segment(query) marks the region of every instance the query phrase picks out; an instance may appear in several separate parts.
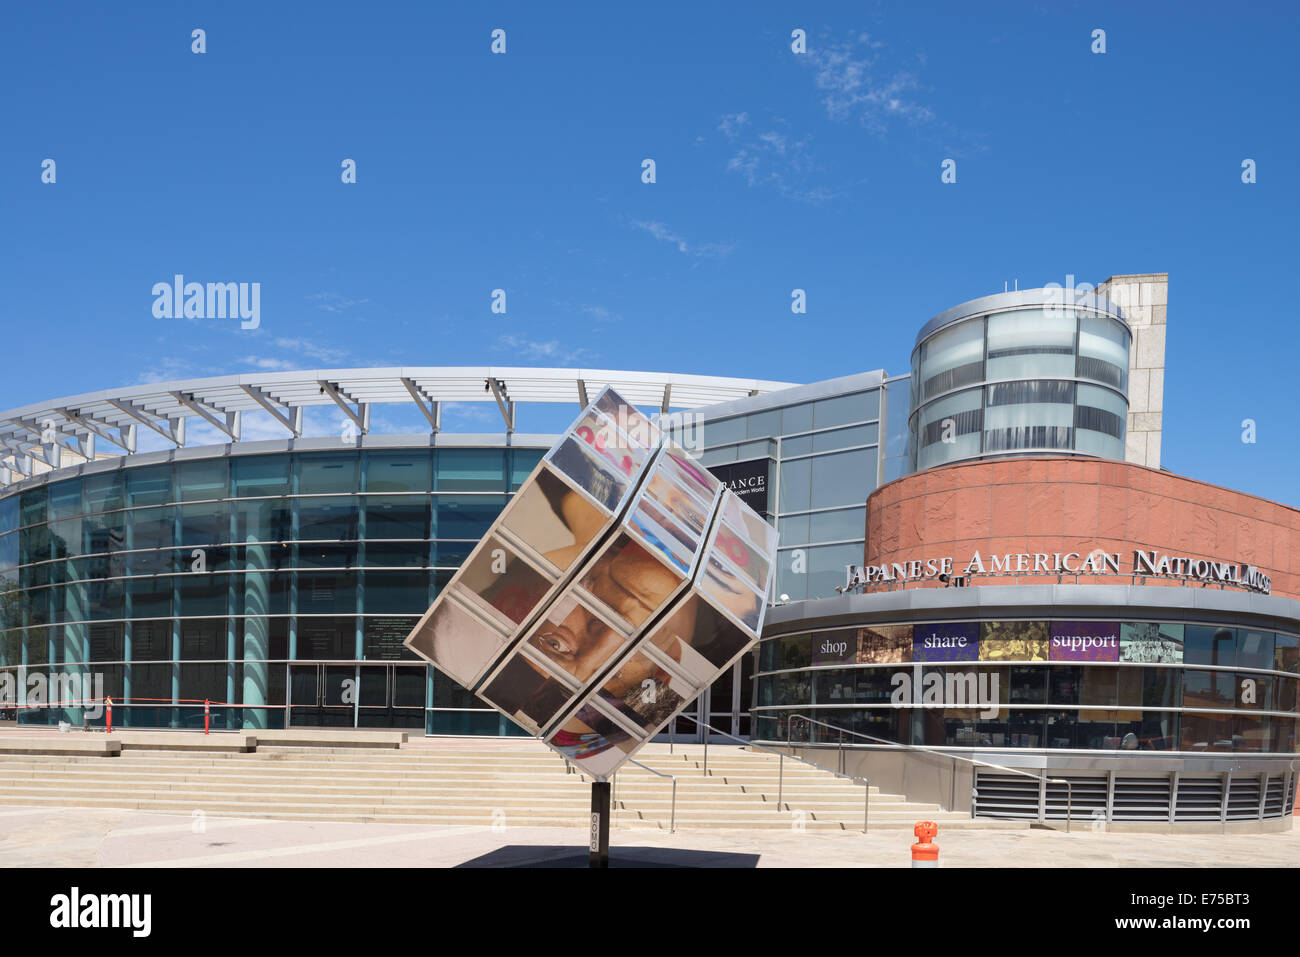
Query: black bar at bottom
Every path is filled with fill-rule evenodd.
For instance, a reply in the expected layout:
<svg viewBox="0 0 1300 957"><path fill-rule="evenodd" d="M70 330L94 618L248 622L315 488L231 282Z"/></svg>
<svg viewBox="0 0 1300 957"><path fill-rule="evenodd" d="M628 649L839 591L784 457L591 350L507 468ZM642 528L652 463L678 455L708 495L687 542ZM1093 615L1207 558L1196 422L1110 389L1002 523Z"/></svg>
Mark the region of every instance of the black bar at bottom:
<svg viewBox="0 0 1300 957"><path fill-rule="evenodd" d="M611 805L611 784L606 782L593 781L592 788L589 845L589 867L594 868L607 868L609 860L609 840Z"/></svg>

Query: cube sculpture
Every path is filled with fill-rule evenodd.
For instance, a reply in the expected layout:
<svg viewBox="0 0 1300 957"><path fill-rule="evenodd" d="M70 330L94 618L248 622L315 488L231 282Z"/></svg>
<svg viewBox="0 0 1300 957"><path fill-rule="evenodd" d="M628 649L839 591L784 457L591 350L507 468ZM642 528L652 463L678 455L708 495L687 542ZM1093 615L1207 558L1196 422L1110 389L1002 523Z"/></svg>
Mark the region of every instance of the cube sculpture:
<svg viewBox="0 0 1300 957"><path fill-rule="evenodd" d="M762 626L777 544L776 531L611 388L603 391L537 467L404 642L407 646L597 779L608 777L755 644Z"/></svg>

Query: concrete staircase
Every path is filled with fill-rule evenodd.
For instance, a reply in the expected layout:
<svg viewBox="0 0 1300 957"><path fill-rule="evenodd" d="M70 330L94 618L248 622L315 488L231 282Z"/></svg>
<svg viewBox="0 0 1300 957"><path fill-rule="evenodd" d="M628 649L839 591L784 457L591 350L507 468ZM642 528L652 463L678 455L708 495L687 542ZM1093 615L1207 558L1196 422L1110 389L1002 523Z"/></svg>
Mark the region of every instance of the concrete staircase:
<svg viewBox="0 0 1300 957"><path fill-rule="evenodd" d="M362 821L516 827L534 825L587 827L590 800L589 777L567 772L563 760L531 741L448 741L423 738L400 750L360 752L349 748L260 746L252 753L124 750L116 757L58 754L0 754L0 806L136 809L173 813L320 821ZM861 830L863 788L787 759L783 801L778 809L776 756L726 747L710 747L708 775L703 774L701 749L651 745L637 758L646 765L677 777L677 827ZM628 764L615 780L615 828L669 828L672 782ZM870 827L908 827L925 818L950 827L1020 827L1014 822L977 821L872 789Z"/></svg>

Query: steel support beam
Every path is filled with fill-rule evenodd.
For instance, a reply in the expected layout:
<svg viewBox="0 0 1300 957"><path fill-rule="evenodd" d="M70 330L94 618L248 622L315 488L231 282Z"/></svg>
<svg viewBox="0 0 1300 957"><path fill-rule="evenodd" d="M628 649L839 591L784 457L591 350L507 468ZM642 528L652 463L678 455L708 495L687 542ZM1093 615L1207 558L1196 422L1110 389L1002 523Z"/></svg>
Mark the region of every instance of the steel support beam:
<svg viewBox="0 0 1300 957"><path fill-rule="evenodd" d="M491 390L505 422L507 434L513 433L515 426L515 403L509 399L507 387L503 380L491 378L486 380L486 388Z"/></svg>
<svg viewBox="0 0 1300 957"><path fill-rule="evenodd" d="M111 398L106 400L116 408L160 435L180 448L185 445L185 421L183 417L167 418L154 414L140 405L128 400Z"/></svg>
<svg viewBox="0 0 1300 957"><path fill-rule="evenodd" d="M441 416L442 406L440 401L432 400L412 379L405 377L400 377L400 381L428 422L432 433L437 434L441 429Z"/></svg>
<svg viewBox="0 0 1300 957"><path fill-rule="evenodd" d="M123 427L85 414L80 411L56 406L58 412L68 420L82 427L93 436L97 436L105 441L122 449L129 454L136 452L136 427L134 422ZM90 456L93 458L93 447Z"/></svg>
<svg viewBox="0 0 1300 957"><path fill-rule="evenodd" d="M296 439L302 436L302 406L291 407L279 402L258 387L246 385L240 385L241 390L256 402L280 424L292 433Z"/></svg>
<svg viewBox="0 0 1300 957"><path fill-rule="evenodd" d="M370 416L369 404L357 401L345 392L337 385L326 380L317 380L323 392L329 396L352 422L362 435L368 433ZM356 410L351 407L349 403L355 404Z"/></svg>
<svg viewBox="0 0 1300 957"><path fill-rule="evenodd" d="M578 392L578 398L580 409L584 409L590 404L585 380L580 378L577 380Z"/></svg>
<svg viewBox="0 0 1300 957"><path fill-rule="evenodd" d="M229 437L232 442L240 442L241 432L241 411L228 411L197 399L193 394L171 390L170 395L197 415L206 422Z"/></svg>

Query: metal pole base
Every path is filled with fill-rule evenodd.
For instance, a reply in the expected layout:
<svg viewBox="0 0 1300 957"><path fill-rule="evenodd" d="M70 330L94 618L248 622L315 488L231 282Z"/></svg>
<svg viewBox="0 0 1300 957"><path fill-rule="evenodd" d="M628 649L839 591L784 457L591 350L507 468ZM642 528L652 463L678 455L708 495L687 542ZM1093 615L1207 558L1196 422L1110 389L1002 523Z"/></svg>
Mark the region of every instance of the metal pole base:
<svg viewBox="0 0 1300 957"><path fill-rule="evenodd" d="M609 863L609 839L611 808L611 784L607 781L592 781L589 846L589 868L607 868Z"/></svg>

